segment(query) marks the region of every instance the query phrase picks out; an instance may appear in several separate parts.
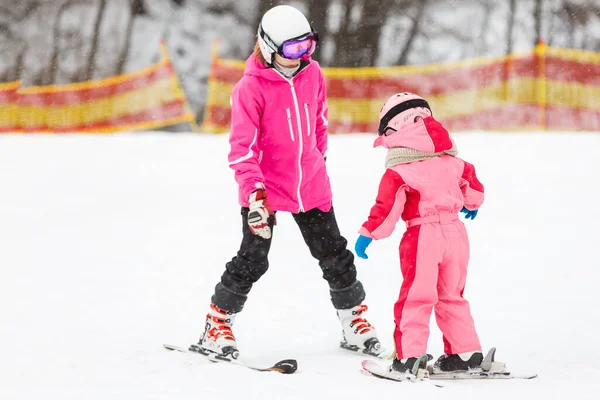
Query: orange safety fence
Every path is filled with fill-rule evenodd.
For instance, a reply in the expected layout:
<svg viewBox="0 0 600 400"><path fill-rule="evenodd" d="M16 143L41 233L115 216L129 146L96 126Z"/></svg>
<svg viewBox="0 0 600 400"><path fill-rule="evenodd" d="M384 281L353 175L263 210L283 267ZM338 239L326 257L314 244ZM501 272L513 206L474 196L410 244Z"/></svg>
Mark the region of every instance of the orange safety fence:
<svg viewBox="0 0 600 400"><path fill-rule="evenodd" d="M548 47L541 43L531 52L495 58L479 58L457 62L414 66L347 68L323 68L326 81L329 110L329 133L376 132L378 111L389 96L398 92L415 92L428 100L435 116L453 131L484 129L489 130L549 130L600 131L600 53ZM230 120L230 96L234 85L243 75L244 61L220 59L215 46L202 131L220 133L228 131Z"/></svg>
<svg viewBox="0 0 600 400"><path fill-rule="evenodd" d="M171 61L162 42L162 58L159 62L139 71L125 74L104 79L70 84L32 87L21 87L18 82L0 84L0 132L53 132L57 133L80 132L91 132L106 133L120 131L157 128L180 123L194 123L194 116L191 112Z"/></svg>

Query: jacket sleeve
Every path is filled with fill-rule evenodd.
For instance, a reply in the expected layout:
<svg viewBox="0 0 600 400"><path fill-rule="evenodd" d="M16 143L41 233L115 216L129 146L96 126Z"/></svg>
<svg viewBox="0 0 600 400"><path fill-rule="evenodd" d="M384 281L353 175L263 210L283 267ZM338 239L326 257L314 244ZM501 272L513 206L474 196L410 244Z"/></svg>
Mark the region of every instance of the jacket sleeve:
<svg viewBox="0 0 600 400"><path fill-rule="evenodd" d="M380 183L376 203L372 208L368 219L362 226L358 233L364 236L370 237L376 240L385 238L391 235L404 210L406 199L406 193L408 187L400 175L391 169L387 169Z"/></svg>
<svg viewBox="0 0 600 400"><path fill-rule="evenodd" d="M229 139L230 149L228 158L230 167L234 170L236 180L242 191L244 197L247 198L256 188L258 184L262 184L264 180L258 161L258 140L260 133L260 119L263 111L260 103L246 78L242 78L234 88L231 98L231 130Z"/></svg>
<svg viewBox="0 0 600 400"><path fill-rule="evenodd" d="M478 179L476 175L474 165L464 161L464 166L459 185L464 197L464 206L469 210L475 210L479 208L484 201L484 187Z"/></svg>
<svg viewBox="0 0 600 400"><path fill-rule="evenodd" d="M328 107L326 93L326 84L322 72L320 72L319 83L319 88L317 109L316 128L315 132L317 148L325 158L328 146L328 136L327 132L328 120Z"/></svg>

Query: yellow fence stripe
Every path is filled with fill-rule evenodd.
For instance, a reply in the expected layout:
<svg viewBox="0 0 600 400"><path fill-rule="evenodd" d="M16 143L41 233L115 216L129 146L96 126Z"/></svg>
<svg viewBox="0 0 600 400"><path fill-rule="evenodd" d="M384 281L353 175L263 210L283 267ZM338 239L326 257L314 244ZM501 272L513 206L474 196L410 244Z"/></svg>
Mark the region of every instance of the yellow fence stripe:
<svg viewBox="0 0 600 400"><path fill-rule="evenodd" d="M201 131L204 132L216 133L220 134L221 133L225 133L229 132L229 126L226 126L215 124L206 120L204 120L201 127Z"/></svg>
<svg viewBox="0 0 600 400"><path fill-rule="evenodd" d="M20 107L21 124L25 130L29 127L44 126L51 128L67 128L71 126L78 126L96 123L109 119L137 113L153 108L172 101L182 99L182 92L173 90L175 77L168 77L143 88L120 94L115 96L74 105L41 107L29 106Z"/></svg>
<svg viewBox="0 0 600 400"><path fill-rule="evenodd" d="M219 59L215 61L220 65L227 67L242 70L246 69L245 68L245 61L230 59Z"/></svg>
<svg viewBox="0 0 600 400"><path fill-rule="evenodd" d="M0 128L5 127L15 127L19 125L19 109L17 105L13 103L7 104L0 107Z"/></svg>
<svg viewBox="0 0 600 400"><path fill-rule="evenodd" d="M18 88L21 82L22 81L12 81L14 82L10 82L0 83L0 91L5 91L14 90Z"/></svg>
<svg viewBox="0 0 600 400"><path fill-rule="evenodd" d="M148 75L161 68L171 62L168 60L161 60L161 61L141 70L130 73L115 76L100 80L88 81L58 85L36 86L28 87L19 89L19 92L26 94L39 93L48 93L66 91L79 90L100 87L108 86L132 80L139 77Z"/></svg>
<svg viewBox="0 0 600 400"><path fill-rule="evenodd" d="M558 81L547 81L546 90L546 105L555 106L565 106L573 108L587 109L600 111L600 86L586 85L578 83L570 83Z"/></svg>
<svg viewBox="0 0 600 400"><path fill-rule="evenodd" d="M564 48L550 47L546 47L545 51L547 55L562 58L566 60L592 64L600 64L600 52L590 52L581 50Z"/></svg>
<svg viewBox="0 0 600 400"><path fill-rule="evenodd" d="M376 78L389 77L398 75L434 73L443 71L456 70L472 67L477 67L495 64L499 64L507 60L512 60L531 55L529 53L516 53L506 57L481 57L465 60L450 62L425 64L423 65L410 65L383 67L334 68L323 68L324 77L330 77L341 78L346 77L350 78L354 77L367 78Z"/></svg>
<svg viewBox="0 0 600 400"><path fill-rule="evenodd" d="M234 85L221 81L212 78L209 82L207 94L207 105L223 107L230 107L231 105L230 100Z"/></svg>
<svg viewBox="0 0 600 400"><path fill-rule="evenodd" d="M462 91L427 97L435 116L441 120L474 114L499 108L508 104L523 103L533 103L535 99L533 89L535 81L531 78L523 78L507 83L474 90ZM379 111L385 99L348 99L334 98L328 100L330 122L342 122L369 123L377 121ZM507 93L511 100L507 102Z"/></svg>

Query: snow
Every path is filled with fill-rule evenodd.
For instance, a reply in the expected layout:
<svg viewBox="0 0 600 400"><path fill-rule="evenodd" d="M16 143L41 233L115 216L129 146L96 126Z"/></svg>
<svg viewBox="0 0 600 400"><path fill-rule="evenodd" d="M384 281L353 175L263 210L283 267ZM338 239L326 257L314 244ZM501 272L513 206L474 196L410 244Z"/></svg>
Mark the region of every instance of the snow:
<svg viewBox="0 0 600 400"><path fill-rule="evenodd" d="M198 339L211 295L225 264L236 252L240 241L240 220L235 181L227 165L228 137L221 135L146 133L108 135L0 135L1 194L0 199L0 397L4 399L200 399L219 398L248 399L365 398L374 399L416 395L427 398L466 399L597 398L600 320L596 290L600 274L597 255L597 236L600 158L600 136L596 133L461 133L455 135L461 156L475 164L488 197L475 221L466 221L473 249L466 292L484 348L498 347L497 357L515 372L539 372L537 380L451 382L444 388L377 380L360 372L361 357L339 349L340 328L318 265L309 254L290 215L279 215L268 272L255 286L244 311L236 320L235 333L244 358L262 366L284 358L298 358L299 370L294 376L255 372L231 365L212 364L197 355L166 352L162 343L186 345ZM331 136L328 163L334 191L334 202L341 230L353 246L360 225L369 212L383 168L383 152L371 148L372 135ZM385 347L392 347L392 309L401 282L396 249L403 230L400 224L391 238L369 246L369 260L356 260L359 276L367 289L368 319L377 327ZM442 352L441 336L433 320L429 351L437 356Z"/></svg>

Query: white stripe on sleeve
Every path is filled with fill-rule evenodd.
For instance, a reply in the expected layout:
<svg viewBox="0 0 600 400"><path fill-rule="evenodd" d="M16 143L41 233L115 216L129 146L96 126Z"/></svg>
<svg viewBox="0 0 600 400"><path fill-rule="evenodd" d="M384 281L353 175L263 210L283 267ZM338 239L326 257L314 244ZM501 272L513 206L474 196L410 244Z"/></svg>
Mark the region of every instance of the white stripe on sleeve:
<svg viewBox="0 0 600 400"><path fill-rule="evenodd" d="M257 141L257 137L258 129L257 130L256 128L254 137L249 147L249 150L247 154L229 163L230 166L240 163L249 159L254 155L252 148L256 142Z"/></svg>

